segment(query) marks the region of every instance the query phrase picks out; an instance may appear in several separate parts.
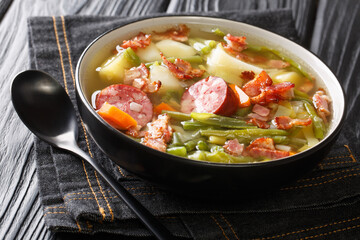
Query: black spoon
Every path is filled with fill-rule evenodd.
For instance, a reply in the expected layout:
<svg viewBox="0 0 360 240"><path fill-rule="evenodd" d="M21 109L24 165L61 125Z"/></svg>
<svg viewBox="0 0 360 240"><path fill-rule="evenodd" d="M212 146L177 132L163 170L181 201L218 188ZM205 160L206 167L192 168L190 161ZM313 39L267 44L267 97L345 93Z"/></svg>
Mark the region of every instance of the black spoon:
<svg viewBox="0 0 360 240"><path fill-rule="evenodd" d="M75 110L69 97L62 86L53 78L49 75L43 72L34 70L29 70L18 74L13 80L11 88L12 101L15 109L23 123L37 136L48 143L58 148L66 150L74 154L88 162L103 178L114 190L118 195L133 211L150 231L159 239L174 239L174 237L155 217L120 184L100 165L79 148L76 141L78 134L77 120Z"/></svg>

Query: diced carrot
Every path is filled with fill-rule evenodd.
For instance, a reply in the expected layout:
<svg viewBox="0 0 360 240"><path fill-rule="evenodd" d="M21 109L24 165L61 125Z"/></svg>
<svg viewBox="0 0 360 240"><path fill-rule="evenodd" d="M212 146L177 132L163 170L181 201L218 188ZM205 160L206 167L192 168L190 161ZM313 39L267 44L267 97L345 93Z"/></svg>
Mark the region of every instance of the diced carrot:
<svg viewBox="0 0 360 240"><path fill-rule="evenodd" d="M153 110L155 114L159 115L160 114L161 114L163 110L172 111L178 111L176 110L168 104L163 102L162 101L159 105L155 106Z"/></svg>
<svg viewBox="0 0 360 240"><path fill-rule="evenodd" d="M297 154L297 152L293 151L291 151L289 152L290 156Z"/></svg>
<svg viewBox="0 0 360 240"><path fill-rule="evenodd" d="M239 101L239 107L241 107L241 108L250 106L250 98L241 88L234 84L229 84L230 88L233 90L237 97Z"/></svg>
<svg viewBox="0 0 360 240"><path fill-rule="evenodd" d="M137 125L137 121L127 113L112 105L106 102L105 102L99 110L98 113L100 116L112 126L117 129L122 130L126 130L130 128L131 127L136 127Z"/></svg>

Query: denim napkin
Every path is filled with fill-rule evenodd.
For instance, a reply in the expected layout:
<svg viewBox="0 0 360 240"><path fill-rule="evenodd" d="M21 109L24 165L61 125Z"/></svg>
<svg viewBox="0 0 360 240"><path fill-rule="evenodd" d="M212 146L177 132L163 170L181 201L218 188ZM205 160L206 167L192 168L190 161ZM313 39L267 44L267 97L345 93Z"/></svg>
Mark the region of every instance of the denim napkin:
<svg viewBox="0 0 360 240"><path fill-rule="evenodd" d="M360 234L360 206L359 202L360 184L360 169L358 158L349 144L344 141L338 141L327 156L313 171L303 178L270 194L266 194L254 198L234 199L233 203L190 199L172 194L138 178L112 162L99 150L88 134L79 117L79 146L99 162L176 236L192 239L292 239L327 238L334 234L338 236L355 236ZM44 219L48 228L54 231L91 234L103 232L148 239L151 235L131 211L114 193L94 170L88 164L65 152L52 147L35 137L35 155ZM107 30L144 17L131 17L127 18L94 16L61 16L59 17L33 17L28 20L31 68L46 71L54 77L64 86L75 106L74 73L77 61L84 48L96 37ZM196 13L202 15L226 18L252 24L269 30L295 41L297 37L290 9L258 12L253 11L243 12L234 11L215 13Z"/></svg>

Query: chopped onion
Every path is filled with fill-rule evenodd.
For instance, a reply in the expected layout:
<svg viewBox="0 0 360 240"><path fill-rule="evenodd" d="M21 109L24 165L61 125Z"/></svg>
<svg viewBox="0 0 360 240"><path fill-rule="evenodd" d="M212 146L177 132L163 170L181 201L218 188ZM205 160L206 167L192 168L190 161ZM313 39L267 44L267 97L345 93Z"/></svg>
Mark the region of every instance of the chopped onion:
<svg viewBox="0 0 360 240"><path fill-rule="evenodd" d="M286 151L288 152L291 151L291 147L290 146L277 144L276 146L275 144L275 147L277 150Z"/></svg>
<svg viewBox="0 0 360 240"><path fill-rule="evenodd" d="M140 112L142 110L143 106L135 102L131 102L130 105L130 110L137 112Z"/></svg>

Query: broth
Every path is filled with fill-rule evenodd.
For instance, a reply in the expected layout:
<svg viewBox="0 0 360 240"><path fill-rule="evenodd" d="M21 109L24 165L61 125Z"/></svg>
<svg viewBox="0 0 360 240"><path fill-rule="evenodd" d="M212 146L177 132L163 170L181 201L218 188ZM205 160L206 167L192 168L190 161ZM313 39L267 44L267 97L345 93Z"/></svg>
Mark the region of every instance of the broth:
<svg viewBox="0 0 360 240"><path fill-rule="evenodd" d="M331 116L329 109L330 100L326 94L326 90L317 87L316 80L297 63L285 57L279 51L256 45L242 37L224 33L218 29L213 32L190 24L189 32L185 34L187 26L180 25L175 29L163 28L156 31L144 28L144 34L140 33L119 44L102 49L91 61L86 72L86 95L88 99L96 99L92 105L108 123L128 135L155 149L179 156L198 160L227 163L242 163L273 160L293 155L317 144L325 136ZM110 109L115 111L114 115L109 116ZM109 105L105 110L105 102Z"/></svg>

